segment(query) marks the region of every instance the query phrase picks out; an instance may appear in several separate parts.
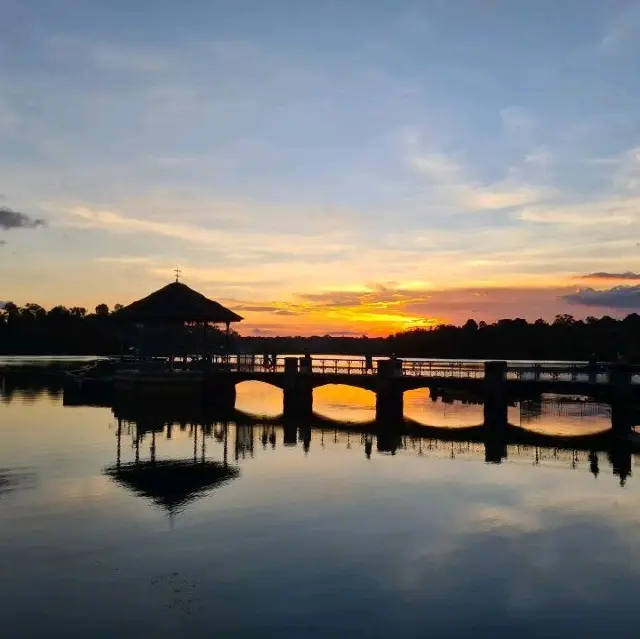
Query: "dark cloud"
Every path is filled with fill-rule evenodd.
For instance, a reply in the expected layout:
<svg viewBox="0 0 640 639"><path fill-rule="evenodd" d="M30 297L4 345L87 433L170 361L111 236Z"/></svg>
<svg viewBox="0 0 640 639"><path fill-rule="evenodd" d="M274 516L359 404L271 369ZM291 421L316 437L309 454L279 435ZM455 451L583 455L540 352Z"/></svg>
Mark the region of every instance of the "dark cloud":
<svg viewBox="0 0 640 639"><path fill-rule="evenodd" d="M283 316L291 316L298 315L302 312L301 310L282 308L276 305L262 305L240 304L234 304L233 308L238 311L251 312L265 312Z"/></svg>
<svg viewBox="0 0 640 639"><path fill-rule="evenodd" d="M640 280L640 273L628 271L619 273L605 272L596 272L578 276L574 279L587 279L610 280Z"/></svg>
<svg viewBox="0 0 640 639"><path fill-rule="evenodd" d="M284 309L278 309L273 311L273 314L283 316L293 316L301 314L299 313L301 312L292 310Z"/></svg>
<svg viewBox="0 0 640 639"><path fill-rule="evenodd" d="M6 206L0 206L0 229L4 230L19 229L17 228L29 229L47 225L44 219L36 219L24 213L16 211Z"/></svg>
<svg viewBox="0 0 640 639"><path fill-rule="evenodd" d="M267 305L255 305L235 304L234 309L238 311L259 312L274 312L278 307Z"/></svg>
<svg viewBox="0 0 640 639"><path fill-rule="evenodd" d="M640 309L640 285L633 286L619 286L603 290L598 290L590 288L584 289L573 294L564 296L564 300L571 304L575 304L596 307L600 307L625 310Z"/></svg>

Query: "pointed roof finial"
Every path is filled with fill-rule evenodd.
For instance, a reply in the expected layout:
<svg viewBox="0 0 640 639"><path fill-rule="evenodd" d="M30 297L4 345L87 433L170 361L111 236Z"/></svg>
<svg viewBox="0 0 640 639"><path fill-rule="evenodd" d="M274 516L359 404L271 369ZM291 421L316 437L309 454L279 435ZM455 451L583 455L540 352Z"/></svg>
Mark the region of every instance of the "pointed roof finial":
<svg viewBox="0 0 640 639"><path fill-rule="evenodd" d="M179 282L180 274L181 276L182 272L179 268L180 267L176 267L174 270L175 276L176 280L175 278L176 283Z"/></svg>

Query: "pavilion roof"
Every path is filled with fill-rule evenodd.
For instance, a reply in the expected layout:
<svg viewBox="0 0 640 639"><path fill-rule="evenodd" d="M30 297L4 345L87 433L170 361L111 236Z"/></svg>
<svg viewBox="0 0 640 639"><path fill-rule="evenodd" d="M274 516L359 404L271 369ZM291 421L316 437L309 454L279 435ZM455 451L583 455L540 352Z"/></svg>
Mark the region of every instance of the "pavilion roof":
<svg viewBox="0 0 640 639"><path fill-rule="evenodd" d="M145 297L130 304L119 311L114 315L119 319L142 323L147 322L182 322L197 321L217 323L230 323L242 321L242 317L215 301L209 299L181 282L176 281L165 286Z"/></svg>
<svg viewBox="0 0 640 639"><path fill-rule="evenodd" d="M148 461L112 466L104 469L104 473L120 484L136 493L149 499L170 513L178 512L191 501L239 476L240 472L236 467L228 466L215 462L195 462L188 460L169 460L156 462Z"/></svg>

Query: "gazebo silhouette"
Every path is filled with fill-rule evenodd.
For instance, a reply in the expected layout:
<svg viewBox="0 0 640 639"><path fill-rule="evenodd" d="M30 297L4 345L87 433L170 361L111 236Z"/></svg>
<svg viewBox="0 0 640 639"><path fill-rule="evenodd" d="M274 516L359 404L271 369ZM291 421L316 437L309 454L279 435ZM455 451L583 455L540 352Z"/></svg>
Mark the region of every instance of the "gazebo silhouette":
<svg viewBox="0 0 640 639"><path fill-rule="evenodd" d="M208 326L221 324L225 326L225 353L228 352L229 337L231 324L243 321L242 317L219 303L206 297L180 281L177 276L175 281L165 286L117 311L113 316L118 321L146 326L151 325L183 325L187 323L194 325L197 333L201 331L203 345L206 345Z"/></svg>

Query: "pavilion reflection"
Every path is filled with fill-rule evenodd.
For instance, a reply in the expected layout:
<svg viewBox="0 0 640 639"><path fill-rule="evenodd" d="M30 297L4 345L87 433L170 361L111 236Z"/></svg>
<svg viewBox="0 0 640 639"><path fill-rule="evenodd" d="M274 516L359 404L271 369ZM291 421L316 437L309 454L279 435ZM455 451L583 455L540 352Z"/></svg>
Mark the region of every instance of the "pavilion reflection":
<svg viewBox="0 0 640 639"><path fill-rule="evenodd" d="M113 409L118 423L116 434L116 463L104 469L104 473L117 483L138 495L147 498L167 512L171 519L190 503L217 488L221 487L240 475L239 468L228 463L228 424L215 422L200 411L185 411L183 406L178 420L175 412L167 420L167 411L171 405L128 406L123 409ZM158 436L163 436L169 441L174 439L174 428L193 439L192 454L187 458L157 459ZM207 458L207 437L223 444L222 460L216 461ZM135 459L122 463L122 440L125 434L131 436ZM150 442L148 459L141 459L141 445L149 437Z"/></svg>

